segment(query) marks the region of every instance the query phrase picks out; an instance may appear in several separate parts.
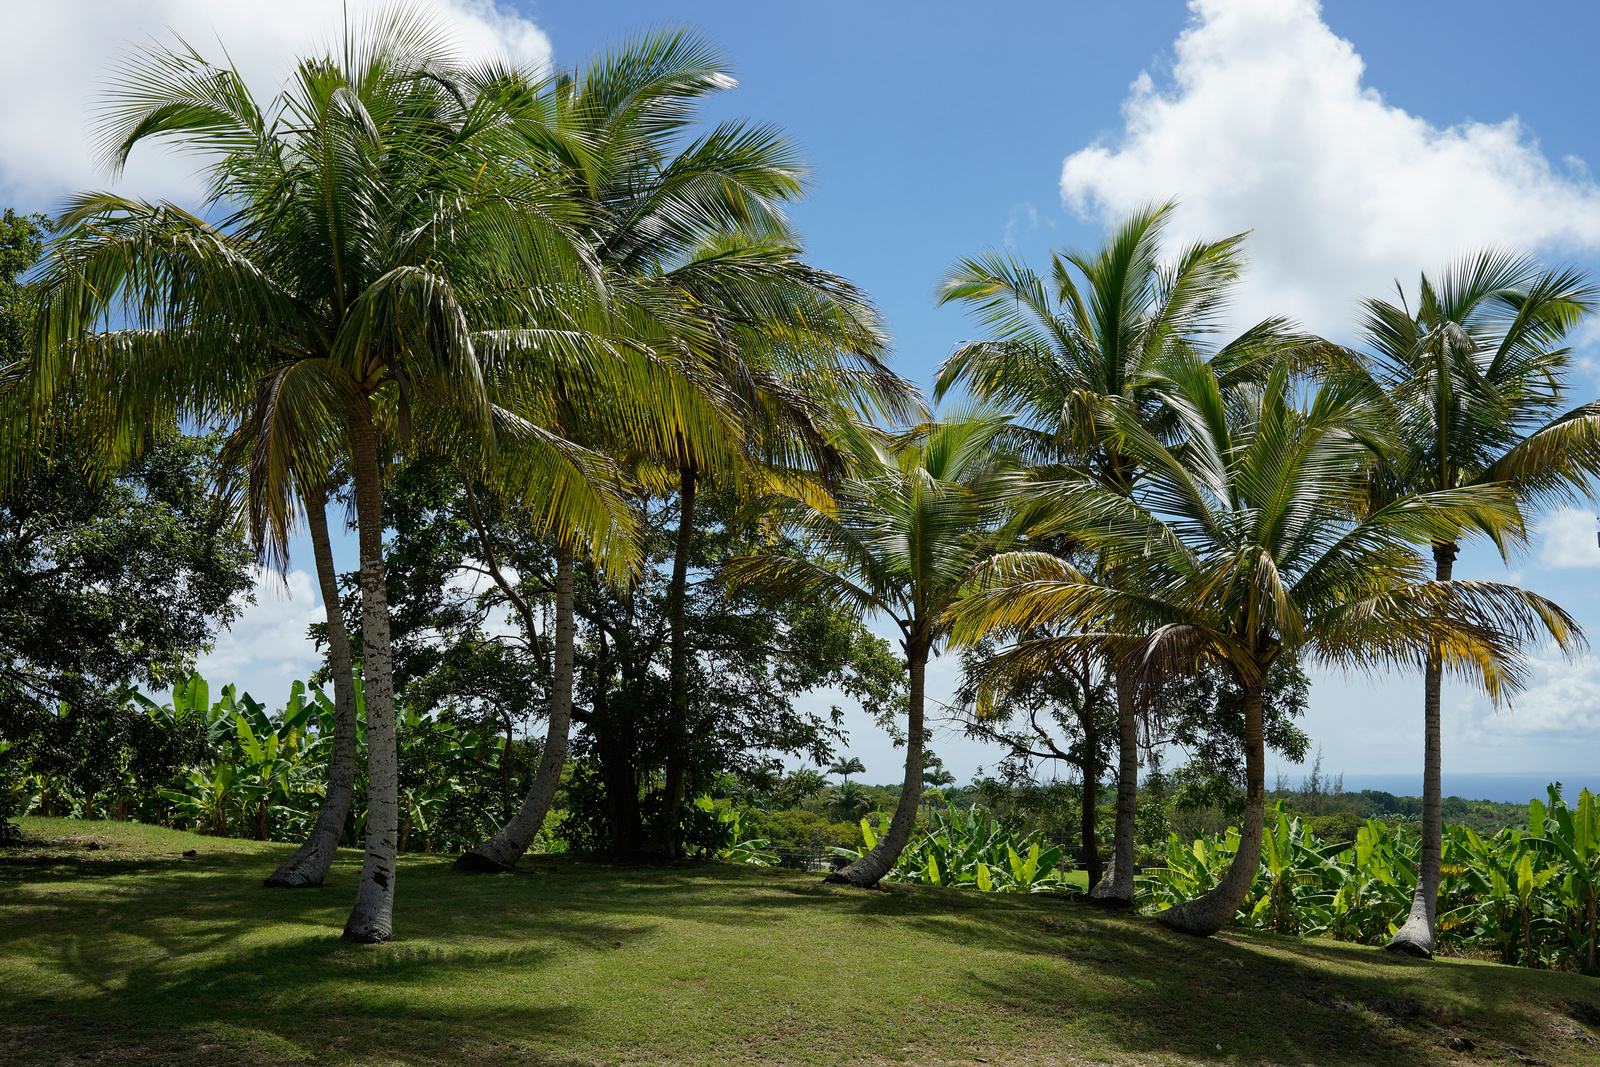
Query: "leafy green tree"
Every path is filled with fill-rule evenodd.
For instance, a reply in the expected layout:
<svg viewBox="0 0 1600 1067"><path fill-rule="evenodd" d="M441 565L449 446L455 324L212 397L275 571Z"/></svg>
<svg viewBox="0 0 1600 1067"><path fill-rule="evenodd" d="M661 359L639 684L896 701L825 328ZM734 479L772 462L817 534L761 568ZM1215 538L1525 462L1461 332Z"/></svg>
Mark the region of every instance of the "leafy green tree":
<svg viewBox="0 0 1600 1067"><path fill-rule="evenodd" d="M1464 528L1515 523L1515 502L1502 487L1478 486L1411 495L1363 514L1367 477L1389 426L1361 383L1342 377L1323 384L1298 408L1288 373L1281 367L1230 401L1212 367L1195 361L1169 367L1162 395L1182 431L1182 446L1165 446L1129 410L1108 413L1108 428L1146 474L1133 500L1080 478L1062 482L1060 507L1075 510L1073 531L1111 556L1124 579L1111 585L1041 553L1001 557L991 568L992 585L956 606L956 637L969 640L997 631L1057 627L1052 636L1024 642L1005 655L1022 666L1113 648L1120 661L1138 667L1147 691L1165 677L1194 673L1212 662L1232 672L1242 692L1246 801L1236 858L1215 889L1161 913L1160 922L1202 936L1225 926L1245 898L1260 862L1265 798L1263 691L1274 663L1303 660L1364 671L1416 660L1435 647L1447 668L1478 679L1495 699L1522 678L1521 643L1546 634L1571 651L1582 642L1577 626L1559 607L1533 594L1501 583L1425 581L1414 546L1451 538Z"/></svg>
<svg viewBox="0 0 1600 1067"><path fill-rule="evenodd" d="M0 625L0 741L10 743L5 757L67 782L84 801L85 818L101 813L98 799L128 771L149 784L183 763L194 738L167 737L126 707L132 685L167 688L184 677L218 632L237 616L252 587L249 549L233 525L232 511L208 491L216 440L168 433L155 438L131 468L109 479L83 469L64 432L53 450L40 454L0 499L0 595L8 606Z"/></svg>
<svg viewBox="0 0 1600 1067"><path fill-rule="evenodd" d="M993 251L954 264L939 287L940 302L961 301L988 331L987 338L963 343L938 371L935 399L957 388L1019 415L1007 435L1032 463L1072 469L1112 492L1130 496L1143 474L1137 459L1098 431L1104 414L1113 410L1127 411L1158 435L1170 428L1171 418L1154 386L1162 367L1173 358L1201 354L1213 361L1228 383L1260 374L1263 365L1285 361L1310 362L1327 348L1318 339L1295 333L1283 319L1266 320L1225 344L1217 344L1222 309L1241 268L1243 235L1189 245L1168 262L1161 259L1163 236L1173 205L1145 208L1126 217L1096 252L1053 252L1045 278L1004 252ZM1135 818L1137 809L1138 720L1129 672L1111 670L1117 710L1118 788L1114 855L1106 878L1092 887L1093 896L1132 904Z"/></svg>
<svg viewBox="0 0 1600 1067"><path fill-rule="evenodd" d="M1081 781L1079 835L1083 864L1091 887L1099 884L1104 872L1098 845L1098 788L1113 745L1117 723L1113 687L1100 656L1086 656L1058 662L1051 671L1018 673L991 669L999 649L993 640L984 640L962 651L963 678L958 694L968 737L1001 746L1005 752L998 774L1008 782L1033 784L1035 765L1042 761L1060 761L1076 769Z"/></svg>
<svg viewBox="0 0 1600 1067"><path fill-rule="evenodd" d="M470 494L451 463L435 460L409 463L389 488L393 534L387 547L389 595L393 616L397 688L402 706L419 710L447 706L465 726L507 734L503 822L542 771L529 772L527 725L551 714L556 638L548 617L557 602L555 545L530 533L520 516L481 485ZM718 791L730 775L747 781L775 779L782 767L774 751L827 759L838 736L836 717L800 711L794 698L817 687L837 687L873 706L892 699L899 679L884 644L845 614L753 596L730 597L711 583L697 583L691 590L685 620L699 653L692 664L690 787L698 793ZM577 569L574 601L576 699L573 750L580 766L563 777L570 810L566 824L582 848L633 856L666 812L660 795L666 755L669 650L665 647L668 572L660 564L670 556L677 525L674 511L648 506L639 532L648 566L627 583L610 582L590 564ZM722 493L704 497L692 557L696 570L709 569L760 534L748 510Z"/></svg>
<svg viewBox="0 0 1600 1067"><path fill-rule="evenodd" d="M883 613L900 628L909 683L904 784L889 828L868 852L828 879L860 886L873 886L892 869L913 832L923 784L925 673L927 660L948 632L945 615L983 562L1018 535L1015 518L1028 478L1000 445L1009 422L1003 417L986 412L922 425L890 442L873 473L839 483L831 507L796 506L792 517L804 551L793 555L771 552L730 560L725 576L736 588L759 588L772 594L847 607L856 613Z"/></svg>
<svg viewBox="0 0 1600 1067"><path fill-rule="evenodd" d="M829 793L824 804L825 811L832 817L843 822L852 822L858 819L871 808L871 800L859 784L846 781Z"/></svg>
<svg viewBox="0 0 1600 1067"><path fill-rule="evenodd" d="M1572 356L1566 339L1597 300L1600 291L1575 269L1543 269L1531 259L1489 250L1465 258L1437 279L1421 276L1414 307L1401 292L1398 303L1377 299L1366 300L1364 337L1375 381L1395 411L1397 448L1375 477L1375 497L1380 504L1407 494L1506 483L1521 508L1542 508L1575 501L1590 492L1590 480L1600 469L1600 401L1567 409L1568 375ZM1411 913L1390 944L1392 950L1424 957L1432 954L1441 860L1441 660L1432 652L1424 657L1424 710L1425 744L1421 875ZM1451 581L1460 538L1446 537L1432 544L1435 575L1440 582ZM1485 534L1505 551L1521 527L1483 525L1464 532Z"/></svg>
<svg viewBox="0 0 1600 1067"><path fill-rule="evenodd" d="M34 302L31 288L21 278L37 261L43 249L47 221L43 215L17 215L13 209L7 209L0 219L0 365L10 364L26 355L33 324Z"/></svg>

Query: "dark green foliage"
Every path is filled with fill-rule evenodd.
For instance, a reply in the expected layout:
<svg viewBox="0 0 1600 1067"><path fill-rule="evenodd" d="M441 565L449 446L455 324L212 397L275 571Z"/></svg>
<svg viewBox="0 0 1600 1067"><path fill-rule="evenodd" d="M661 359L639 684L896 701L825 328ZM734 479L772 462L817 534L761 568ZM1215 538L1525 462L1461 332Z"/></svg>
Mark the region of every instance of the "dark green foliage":
<svg viewBox="0 0 1600 1067"><path fill-rule="evenodd" d="M62 768L47 727L40 746L11 750L15 789L8 792L20 814L115 818L188 829L213 835L291 841L303 840L314 821L326 790L334 717L333 703L323 691L295 682L283 707L270 708L232 686L223 686L214 700L207 681L196 672L177 684L164 705L137 694L113 714L89 722L102 753L89 765ZM479 841L498 824L503 739L484 736L456 722L450 709L424 714L408 709L399 722L400 848L407 851L457 851ZM357 848L364 839L366 782L365 708L357 675L358 771L342 843Z"/></svg>
<svg viewBox="0 0 1600 1067"><path fill-rule="evenodd" d="M38 259L42 250L47 221L43 215L19 215L8 208L0 218L0 364L9 363L26 355L33 320L32 289L20 280Z"/></svg>
<svg viewBox="0 0 1600 1067"><path fill-rule="evenodd" d="M1161 740L1179 746L1188 760L1172 772L1168 781L1174 808L1183 813L1214 807L1234 820L1244 811L1244 715L1242 690L1230 671L1213 667L1169 685L1161 697L1158 719ZM1293 721L1306 713L1310 681L1296 663L1281 659L1272 666L1263 693L1263 724L1266 749L1296 763L1304 761L1310 738Z"/></svg>
<svg viewBox="0 0 1600 1067"><path fill-rule="evenodd" d="M745 812L743 824L747 836L767 839L774 849L798 852L824 851L831 847L861 848L863 840L859 822L833 819L829 815L805 809L796 809L769 811L753 810Z"/></svg>
<svg viewBox="0 0 1600 1067"><path fill-rule="evenodd" d="M444 459L422 459L402 467L385 498L392 531L386 546L396 680L401 705L415 713L442 707L458 723L505 737L508 759L500 765L500 817L508 816L526 790L537 763L537 746L523 741L547 712L552 663L553 558L549 544L521 513L504 505L487 485L467 483ZM687 631L696 655L690 658L689 796L718 792L724 778L773 787L780 780L783 754L825 763L839 737L839 717L796 710L794 698L815 688L836 687L876 712L893 702L903 673L884 643L843 612L726 591L706 578L710 570L756 535L750 519L733 499L712 494L701 497L686 610ZM633 852L645 839L662 804L656 794L665 760L668 709L667 571L676 523L675 508L640 498L647 552L644 568L620 588L584 565L578 568L574 768L564 784L568 810L561 833L580 851ZM354 576L346 576L347 600L355 608Z"/></svg>
<svg viewBox="0 0 1600 1067"><path fill-rule="evenodd" d="M229 508L207 491L216 440L170 434L153 441L133 467L115 478L95 478L81 468L64 436L55 454L44 453L0 504L0 601L9 606L0 623L0 740L11 744L4 758L66 782L96 810L96 798L126 775L148 786L192 758L194 739L153 728L145 715L129 709L128 694L135 683L161 689L186 676L196 657L238 612L251 586L249 550L231 523Z"/></svg>

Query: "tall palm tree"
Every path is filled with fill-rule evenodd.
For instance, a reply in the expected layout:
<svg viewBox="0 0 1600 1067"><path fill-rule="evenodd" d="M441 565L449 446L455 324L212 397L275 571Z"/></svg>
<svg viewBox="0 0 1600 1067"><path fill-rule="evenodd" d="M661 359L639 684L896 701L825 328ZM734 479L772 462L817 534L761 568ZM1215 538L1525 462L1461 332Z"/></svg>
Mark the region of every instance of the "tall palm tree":
<svg viewBox="0 0 1600 1067"><path fill-rule="evenodd" d="M500 92L501 72L470 69L451 53L442 27L415 11L396 7L345 38L340 53L302 59L286 89L263 108L234 69L209 63L188 47L147 51L119 74L100 127L113 169L146 140L166 141L204 158L212 220L171 205L89 193L73 200L43 279L38 357L22 376L40 408L69 383L91 398L109 451L153 419L180 415L204 423L255 422L255 492L278 528L287 528L291 475L330 438L338 441L348 464L359 531L364 680L369 750L366 858L346 938L377 942L390 937L399 825L393 689L382 545L382 462L419 421L436 432L451 431L473 461L492 467L498 441L514 437L526 462L544 471L546 519L582 517L593 530L624 514L593 457L496 402L508 355L530 351L576 359L594 376L615 371L572 331L542 324L587 320L600 305L591 262L561 215L561 203L536 169L528 167Z"/></svg>
<svg viewBox="0 0 1600 1067"><path fill-rule="evenodd" d="M935 400L958 388L1019 416L1009 434L1033 462L1077 470L1109 491L1130 496L1143 473L1138 461L1097 430L1104 412L1126 409L1159 435L1168 417L1153 386L1160 369L1173 358L1200 353L1215 362L1228 382L1259 374L1264 363L1310 359L1327 348L1318 339L1295 333L1284 320L1266 320L1224 345L1218 339L1222 310L1243 265L1243 234L1184 247L1171 261L1160 258L1163 238L1173 204L1140 209L1123 220L1095 253L1053 252L1047 279L1002 251L956 262L940 285L939 300L964 302L990 336L963 344L941 367L935 385ZM1134 886L1134 832L1137 807L1138 727L1131 677L1123 670L1113 672L1118 714L1118 793L1113 855L1104 878L1090 889L1094 898L1132 905Z"/></svg>
<svg viewBox="0 0 1600 1067"><path fill-rule="evenodd" d="M865 768L860 759L854 756L837 760L827 768L827 774L837 774L842 777L844 784L848 785L851 774L864 773Z"/></svg>
<svg viewBox="0 0 1600 1067"><path fill-rule="evenodd" d="M1591 492L1590 479L1600 471L1600 401L1565 409L1570 352L1565 339L1595 303L1598 289L1574 269L1544 269L1526 257L1486 250L1462 259L1437 280L1421 276L1414 307L1401 292L1398 303L1376 299L1364 302L1364 336L1374 379L1397 415L1397 449L1374 476L1375 494L1379 504L1402 494L1506 483L1522 509L1539 509L1574 501ZM1424 665L1425 746L1421 867L1410 915L1388 945L1391 950L1424 957L1432 955L1441 858L1441 663L1431 654ZM1435 540L1431 546L1436 580L1450 582L1461 539L1453 536ZM1466 532L1486 534L1505 551L1517 531L1485 526Z"/></svg>
<svg viewBox="0 0 1600 1067"><path fill-rule="evenodd" d="M698 492L709 478L759 486L776 476L835 473L839 461L826 441L825 425L852 412L884 413L903 419L915 410L911 385L888 371L881 358L887 342L866 296L843 279L805 264L783 206L804 192L805 170L796 146L775 128L728 120L689 140L705 96L736 86L726 62L705 39L684 31L653 32L598 54L583 69L557 74L520 104L519 116L529 145L544 153L571 220L615 300L629 308L628 339L669 360L695 383L713 416L714 435L673 434L652 443L611 441L615 448L651 456L678 503L678 527L668 594L670 706L664 805L655 846L674 855L688 769L689 638L684 615Z"/></svg>
<svg viewBox="0 0 1600 1067"><path fill-rule="evenodd" d="M1024 633L1039 626L1062 626L1067 634L1023 642L1006 655L1016 663L1046 666L1055 659L1110 647L1148 688L1168 674L1193 672L1212 662L1231 671L1244 691L1246 802L1235 861L1213 891L1162 913L1158 920L1178 930L1207 936L1231 921L1259 868L1265 799L1262 694L1272 664L1285 657L1363 671L1437 656L1443 668L1477 679L1496 700L1522 678L1521 643L1546 634L1571 652L1582 640L1577 626L1559 607L1533 594L1501 583L1427 581L1415 546L1448 539L1470 526L1515 527L1516 505L1502 486L1485 485L1410 495L1369 511L1364 507L1375 447L1385 443L1387 418L1362 381L1341 377L1320 386L1302 409L1293 405L1296 390L1284 368L1229 396L1211 367L1194 360L1171 368L1160 391L1174 418L1176 444L1162 444L1130 410L1109 412L1107 429L1145 472L1131 499L1075 477L1053 488L1078 535L1115 558L1119 582L1098 581L1043 553L999 557L992 566L994 584L956 606L956 637L967 641L998 630Z"/></svg>
<svg viewBox="0 0 1600 1067"><path fill-rule="evenodd" d="M1018 536L1017 508L1028 478L999 445L1008 421L989 412L924 424L896 439L881 459L880 471L839 483L831 506L797 506L796 522L807 556L770 555L741 557L728 562L724 575L732 585L759 587L782 595L812 598L887 616L899 627L909 681L904 785L888 829L868 854L827 878L863 887L876 884L892 867L912 834L923 785L925 671L927 662L947 632L946 613L984 560Z"/></svg>

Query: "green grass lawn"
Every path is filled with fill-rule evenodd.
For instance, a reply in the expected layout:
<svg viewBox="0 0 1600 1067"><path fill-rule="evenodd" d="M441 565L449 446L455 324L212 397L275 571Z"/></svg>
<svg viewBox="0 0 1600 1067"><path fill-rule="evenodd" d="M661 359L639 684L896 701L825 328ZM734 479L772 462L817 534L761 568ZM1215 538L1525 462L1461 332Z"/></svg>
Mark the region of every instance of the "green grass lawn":
<svg viewBox="0 0 1600 1067"><path fill-rule="evenodd" d="M25 819L24 830L37 843L0 852L0 1064L817 1064L862 1063L1373 1064L1518 1063L1508 1046L1551 1064L1600 1064L1596 1033L1564 1016L1567 1001L1600 1001L1598 980L1466 961L1418 962L1355 946L1233 932L1203 942L1166 932L1148 919L1055 900L896 886L877 892L824 886L816 875L718 865L653 870L530 856L516 875L457 876L446 857L406 857L401 864L393 944L363 948L339 940L361 857L343 853L328 887L309 891L265 890L259 882L290 846L214 839L128 824ZM1470 1039L1477 1051L1451 1051L1451 1037Z"/></svg>

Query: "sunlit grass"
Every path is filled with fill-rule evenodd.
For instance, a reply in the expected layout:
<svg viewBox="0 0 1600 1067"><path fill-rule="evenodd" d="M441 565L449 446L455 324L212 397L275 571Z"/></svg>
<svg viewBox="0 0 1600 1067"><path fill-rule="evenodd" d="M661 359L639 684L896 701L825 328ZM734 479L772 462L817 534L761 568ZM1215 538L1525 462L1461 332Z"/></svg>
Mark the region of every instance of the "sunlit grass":
<svg viewBox="0 0 1600 1067"><path fill-rule="evenodd" d="M842 1062L1432 1064L1459 1062L1444 1042L1462 1035L1498 1059L1510 1045L1555 1064L1595 1064L1600 1055L1560 1013L1565 1000L1600 1000L1596 980L1456 961L1427 964L1360 947L1231 932L1204 942L1169 933L1145 919L1047 899L895 886L881 893L823 886L816 875L719 865L648 869L530 856L515 876L457 876L444 856L402 860L393 944L363 948L338 940L359 865L358 853L343 853L328 887L309 891L264 890L259 883L289 846L212 839L139 826L28 819L27 834L59 842L0 855L0 1063L57 1065L75 1056L112 1064L357 1063L361 1064L830 1063Z"/></svg>

